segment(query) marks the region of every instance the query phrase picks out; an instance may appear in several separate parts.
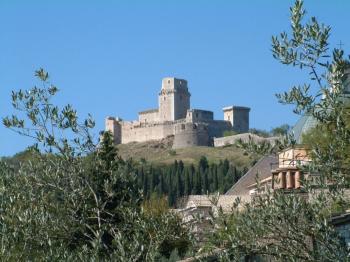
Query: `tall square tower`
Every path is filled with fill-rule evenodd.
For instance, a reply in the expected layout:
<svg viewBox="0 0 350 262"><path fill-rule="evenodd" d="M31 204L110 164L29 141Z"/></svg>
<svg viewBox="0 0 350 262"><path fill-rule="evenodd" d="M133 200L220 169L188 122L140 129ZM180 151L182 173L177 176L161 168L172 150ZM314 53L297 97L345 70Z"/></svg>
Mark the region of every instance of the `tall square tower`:
<svg viewBox="0 0 350 262"><path fill-rule="evenodd" d="M186 114L188 109L190 109L190 94L188 91L187 81L183 79L180 79L168 77L162 80L162 85L161 90L159 94L159 117L160 121L172 121L184 118L186 118Z"/></svg>
<svg viewBox="0 0 350 262"><path fill-rule="evenodd" d="M241 133L248 132L249 128L249 116L250 108L246 107L238 106L230 106L223 108L224 116L224 120L227 121L231 122L233 130Z"/></svg>

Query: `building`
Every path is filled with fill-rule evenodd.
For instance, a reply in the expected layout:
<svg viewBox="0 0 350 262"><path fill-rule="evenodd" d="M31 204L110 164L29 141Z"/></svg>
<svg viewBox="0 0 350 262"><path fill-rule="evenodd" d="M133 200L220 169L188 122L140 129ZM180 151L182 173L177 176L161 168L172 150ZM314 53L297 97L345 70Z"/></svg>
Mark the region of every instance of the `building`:
<svg viewBox="0 0 350 262"><path fill-rule="evenodd" d="M263 157L252 167L248 170L246 174L239 179L236 184L233 185L232 188L227 191L225 195L233 195L238 197L244 202L250 202L252 197L256 194L257 190L257 181L259 181L262 188L263 187L270 184L267 182L271 181L271 170L273 166L278 162L278 158L273 155L269 155Z"/></svg>
<svg viewBox="0 0 350 262"><path fill-rule="evenodd" d="M272 173L271 185L272 189L282 189L287 190L300 189L302 185L301 184L301 180L303 179L304 175L308 176L310 174L303 174L299 167L308 165L311 161L308 150L301 146L292 148L288 148L280 152L278 156L278 166L271 171Z"/></svg>
<svg viewBox="0 0 350 262"><path fill-rule="evenodd" d="M224 120L214 120L212 111L203 110L190 108L190 99L191 95L188 90L188 85L186 80L169 77L162 79L161 91L158 96L158 109L151 109L140 112L138 120L132 121L124 121L120 118L110 117L106 117L106 125L105 129L113 134L115 143L118 144L123 144L131 142L142 142L152 140L159 140L170 136L174 136L174 141L173 148L178 148L194 146L210 146L214 137L222 137L224 131L232 130L240 133L249 131L249 114L250 108L239 106L231 106L223 108Z"/></svg>

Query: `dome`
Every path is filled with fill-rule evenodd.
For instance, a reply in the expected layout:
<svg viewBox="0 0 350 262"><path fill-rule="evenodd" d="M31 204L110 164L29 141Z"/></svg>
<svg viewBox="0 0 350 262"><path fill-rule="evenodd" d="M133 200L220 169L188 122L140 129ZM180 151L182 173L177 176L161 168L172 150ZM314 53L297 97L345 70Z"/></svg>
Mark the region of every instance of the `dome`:
<svg viewBox="0 0 350 262"><path fill-rule="evenodd" d="M317 125L317 121L313 116L309 115L305 115L301 117L294 126L291 131L292 134L294 134L294 139L296 140L297 144L301 144L302 140L302 135L306 133Z"/></svg>

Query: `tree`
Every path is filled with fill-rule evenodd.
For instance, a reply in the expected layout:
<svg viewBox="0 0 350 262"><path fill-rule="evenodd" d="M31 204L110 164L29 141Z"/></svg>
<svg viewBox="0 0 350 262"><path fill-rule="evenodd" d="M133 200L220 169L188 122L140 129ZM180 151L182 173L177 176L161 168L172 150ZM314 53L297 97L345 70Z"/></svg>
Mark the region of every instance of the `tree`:
<svg viewBox="0 0 350 262"><path fill-rule="evenodd" d="M194 191L193 193L197 195L203 194L202 193L202 182L201 175L199 171L200 170L196 170L194 174L194 186L193 191Z"/></svg>
<svg viewBox="0 0 350 262"><path fill-rule="evenodd" d="M175 244L181 239L188 246L188 232L181 224L180 219L170 212L165 212L160 215L152 216L143 209L141 205L143 199L138 186L135 167L132 161L119 159L110 134L104 133L98 147L95 147L89 130L93 127L93 121L90 117L80 124L77 113L70 105L60 109L52 104L52 99L58 89L48 82L48 73L41 69L35 73L42 82L42 88L35 87L31 90L12 93L13 107L23 114L23 119L15 115L3 119L4 125L20 134L33 138L37 145L30 149L36 152L30 161L21 163L18 171L10 168L4 163L0 161L1 214L0 218L1 230L0 255L3 261L39 260L54 261L96 260L101 261L153 261L177 248Z"/></svg>
<svg viewBox="0 0 350 262"><path fill-rule="evenodd" d="M187 196L191 194L192 188L192 187L190 179L189 171L187 168L185 171L185 179L184 190L184 194Z"/></svg>
<svg viewBox="0 0 350 262"><path fill-rule="evenodd" d="M303 191L312 197L307 201L301 198L297 191L287 194L282 191L269 192L256 196L251 203L241 204L238 199L236 205L241 207L230 214L220 214L214 223L218 230L212 239L213 246L221 248L220 257L221 261L239 261L244 259L248 261L261 258L276 261L348 261L348 249L338 234L330 223L334 205L339 201L344 203L344 189L348 187L347 180L349 166L344 165L344 158L349 156L344 152L349 149L350 137L349 127L346 123L346 109L343 96L344 84L348 77L349 62L343 58L344 50L334 49L330 55L328 41L330 34L330 27L319 23L313 16L309 22L304 23L305 12L302 0L297 0L291 10L291 36L284 32L278 37L272 37L272 48L273 56L283 64L295 66L303 70L308 70L310 77L310 82L302 85L292 87L290 91L276 95L280 103L287 104L293 104L295 113L311 115L330 135L325 136L324 144L320 146L316 143L311 143L312 163L306 167L300 167L307 171L318 172L319 178L313 181L303 181ZM285 145L293 146L294 141L288 137ZM260 153L264 152L261 147L253 146L250 149L259 149ZM267 146L265 152L272 151Z"/></svg>
<svg viewBox="0 0 350 262"><path fill-rule="evenodd" d="M271 130L271 134L274 136L286 136L291 128L288 124L283 124L283 125L276 127Z"/></svg>
<svg viewBox="0 0 350 262"><path fill-rule="evenodd" d="M179 198L183 196L184 194L184 187L183 182L181 178L182 174L179 168L176 173L176 187L177 191L176 194L177 198Z"/></svg>

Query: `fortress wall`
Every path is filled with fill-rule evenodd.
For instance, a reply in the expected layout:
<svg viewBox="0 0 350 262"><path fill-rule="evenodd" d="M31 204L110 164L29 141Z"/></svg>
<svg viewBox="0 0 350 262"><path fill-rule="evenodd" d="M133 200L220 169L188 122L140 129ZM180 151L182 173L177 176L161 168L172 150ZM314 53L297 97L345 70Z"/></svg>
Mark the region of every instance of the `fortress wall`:
<svg viewBox="0 0 350 262"><path fill-rule="evenodd" d="M187 90L187 88L181 87L176 90L174 96L174 119L176 120L186 118L187 111L190 107L190 95Z"/></svg>
<svg viewBox="0 0 350 262"><path fill-rule="evenodd" d="M184 123L179 123L181 124L176 124L174 129L175 133L173 147L174 149L178 148L182 148L194 146L208 146L209 144L209 138L208 133L207 126L202 124Z"/></svg>
<svg viewBox="0 0 350 262"><path fill-rule="evenodd" d="M248 132L249 128L249 110L243 109L235 109L233 116L234 117L233 122L233 129L238 132Z"/></svg>
<svg viewBox="0 0 350 262"><path fill-rule="evenodd" d="M153 110L142 112L139 113L139 122L145 123L158 122L159 120L159 114L158 109L154 109L156 110Z"/></svg>
<svg viewBox="0 0 350 262"><path fill-rule="evenodd" d="M115 119L117 118L111 117L107 117L105 123L106 129L104 130L111 132L112 136L113 134L113 139L115 144L120 144L121 142L121 127L120 122Z"/></svg>
<svg viewBox="0 0 350 262"><path fill-rule="evenodd" d="M248 143L250 138L251 139L256 143L260 143L265 142L271 143L272 145L280 138L276 137L271 137L267 138L261 137L257 135L250 133L242 133L244 134L239 134L231 136L224 137L214 138L214 147L220 147L222 146L235 144L240 138L244 143Z"/></svg>
<svg viewBox="0 0 350 262"><path fill-rule="evenodd" d="M206 122L208 125L208 132L210 137L222 137L225 130L226 131L232 130L232 126L230 122L222 120L213 120L211 121L206 121Z"/></svg>
<svg viewBox="0 0 350 262"><path fill-rule="evenodd" d="M174 125L165 123L163 124L142 124L139 122L129 122L122 125L122 136L121 143L138 142L142 142L150 140L158 140L174 134Z"/></svg>
<svg viewBox="0 0 350 262"><path fill-rule="evenodd" d="M191 122L204 121L212 121L213 119L213 112L211 111L196 109L190 109L192 110L188 110L187 113L186 117L187 121Z"/></svg>
<svg viewBox="0 0 350 262"><path fill-rule="evenodd" d="M168 90L161 90L161 92L159 95L159 121L169 121L174 120L174 97L172 92Z"/></svg>

